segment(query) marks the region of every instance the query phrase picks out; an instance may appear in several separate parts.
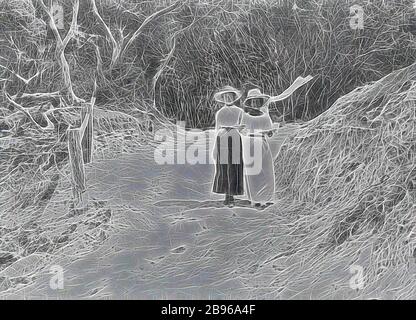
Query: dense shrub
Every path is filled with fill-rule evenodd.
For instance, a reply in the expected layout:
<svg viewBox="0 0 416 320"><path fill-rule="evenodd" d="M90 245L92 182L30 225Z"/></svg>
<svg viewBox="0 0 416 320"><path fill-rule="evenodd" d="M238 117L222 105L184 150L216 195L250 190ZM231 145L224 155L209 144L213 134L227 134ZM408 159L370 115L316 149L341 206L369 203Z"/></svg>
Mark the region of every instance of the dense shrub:
<svg viewBox="0 0 416 320"><path fill-rule="evenodd" d="M179 8L147 25L143 32L126 51L121 62L110 70L111 46L102 27L92 13L90 1L82 1L78 22L80 32L67 48L66 53L71 69L75 93L87 99L92 91L97 58L94 44L98 46L103 63L104 77L98 77L98 105L116 105L127 112L136 107L146 110L153 106L169 118L186 120L191 127L203 127L213 125L214 107L211 94L219 87L230 84L244 89L248 86L258 86L270 94L277 94L290 85L297 76L310 74L315 77L312 82L294 94L290 99L272 106L274 117L284 115L286 119L310 119L330 107L339 97L360 85L376 80L396 69L409 65L416 57L414 36L408 23L414 15L413 0L402 0L392 3L379 0L369 1L324 1L322 5L304 0L296 2L298 9L293 9L294 1L204 1L190 0L183 2ZM25 87L16 79L6 87L14 93L40 90L49 91L58 90L60 85L59 69L53 56L54 42L47 33L37 32L35 36L27 24L44 26L44 15L37 5L28 0L3 1L0 4L2 11L11 13L2 17L15 32L6 32L7 42L12 37L26 59L14 57L8 62L10 69L18 70L29 78L41 65L45 70L43 78ZM116 38L132 34L148 15L172 3L170 1L140 2L131 0L96 0L100 13ZM364 30L353 30L350 26L350 7L353 3L361 5L365 13ZM71 20L71 2L56 0L64 5L66 30ZM2 56L13 55L4 47L11 47L2 43ZM176 45L165 66L162 65L172 48L174 37ZM38 48L42 43L47 49L40 55ZM163 66L154 88L154 77Z"/></svg>

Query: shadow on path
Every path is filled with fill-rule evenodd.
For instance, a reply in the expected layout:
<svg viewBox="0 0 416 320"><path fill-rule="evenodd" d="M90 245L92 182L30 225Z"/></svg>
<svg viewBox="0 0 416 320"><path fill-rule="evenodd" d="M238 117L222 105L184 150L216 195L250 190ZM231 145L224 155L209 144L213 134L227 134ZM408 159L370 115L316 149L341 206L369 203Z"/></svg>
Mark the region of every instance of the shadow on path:
<svg viewBox="0 0 416 320"><path fill-rule="evenodd" d="M257 211L261 211L272 205L271 203L256 207L251 204L249 200L236 199L233 206L229 206L224 204L222 200L209 200L205 201L189 200L165 200L154 203L154 206L159 207L168 207L177 206L184 207L190 210L197 209L214 208L227 208L231 207L236 208L249 208Z"/></svg>

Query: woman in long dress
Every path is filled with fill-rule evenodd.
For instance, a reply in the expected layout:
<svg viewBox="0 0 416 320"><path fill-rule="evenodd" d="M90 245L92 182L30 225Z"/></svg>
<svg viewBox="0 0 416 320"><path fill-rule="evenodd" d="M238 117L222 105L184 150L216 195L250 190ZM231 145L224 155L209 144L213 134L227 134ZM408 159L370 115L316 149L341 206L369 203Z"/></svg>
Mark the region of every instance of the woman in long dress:
<svg viewBox="0 0 416 320"><path fill-rule="evenodd" d="M273 124L269 114L269 103L283 100L288 98L298 89L314 78L310 75L304 77L300 76L292 83L290 87L280 94L272 97L261 93L260 89L254 89L250 90L244 103L245 109L241 123L246 128L242 130L243 136L243 156L245 176L245 187L248 198L254 206L258 206L272 204L274 200L275 186L275 181L273 159L273 153L271 145L275 147L270 139L277 133L278 124Z"/></svg>
<svg viewBox="0 0 416 320"><path fill-rule="evenodd" d="M242 144L241 137L239 131L239 126L243 113L242 109L234 105L241 98L241 93L237 89L227 86L214 95L214 99L222 106L215 116L216 141L214 146L213 157L215 164L215 173L212 192L225 195L224 205L234 206L234 196L244 194L244 186Z"/></svg>
<svg viewBox="0 0 416 320"><path fill-rule="evenodd" d="M245 190L248 198L254 206L260 206L270 204L274 201L275 185L273 158L269 142L269 138L273 135L273 124L268 111L268 101L270 97L261 93L259 89L253 89L248 92L247 98L244 103L246 112L242 115L241 125L245 127L242 131L243 151L243 156L245 175Z"/></svg>

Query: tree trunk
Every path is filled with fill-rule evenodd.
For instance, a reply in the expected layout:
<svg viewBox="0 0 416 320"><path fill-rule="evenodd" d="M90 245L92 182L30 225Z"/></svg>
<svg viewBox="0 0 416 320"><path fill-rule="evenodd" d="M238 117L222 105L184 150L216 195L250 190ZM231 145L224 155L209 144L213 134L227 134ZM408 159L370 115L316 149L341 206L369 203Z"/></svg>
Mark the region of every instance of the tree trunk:
<svg viewBox="0 0 416 320"><path fill-rule="evenodd" d="M73 188L74 197L78 202L82 199L82 195L86 190L86 183L84 167L84 163L82 153L80 130L76 128L69 128L67 132L68 136L68 141L69 159L71 170L71 180Z"/></svg>
<svg viewBox="0 0 416 320"><path fill-rule="evenodd" d="M86 116L90 117L89 118L86 125L81 142L83 158L84 163L91 163L92 159L93 147L93 105L89 103L85 103L87 104L83 104L83 108L81 110L81 123L83 123Z"/></svg>

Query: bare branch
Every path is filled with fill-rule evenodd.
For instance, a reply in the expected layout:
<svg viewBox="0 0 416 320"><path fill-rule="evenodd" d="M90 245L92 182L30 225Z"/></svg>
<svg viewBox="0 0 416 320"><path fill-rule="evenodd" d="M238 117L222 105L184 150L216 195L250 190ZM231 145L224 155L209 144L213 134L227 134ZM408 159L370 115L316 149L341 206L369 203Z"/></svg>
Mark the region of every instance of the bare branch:
<svg viewBox="0 0 416 320"><path fill-rule="evenodd" d="M12 70L0 64L0 68L1 67L5 69L11 73L26 84L26 85L30 83L29 82L38 76L40 72L39 71L34 75L28 79L26 79L21 76Z"/></svg>
<svg viewBox="0 0 416 320"><path fill-rule="evenodd" d="M93 92L91 98L90 103L92 106L93 108L95 105L96 99L97 83L96 79L95 78L94 83Z"/></svg>
<svg viewBox="0 0 416 320"><path fill-rule="evenodd" d="M56 91L56 92L36 93L24 93L20 95L17 95L17 94L10 97L14 100L17 99L55 99L61 97L60 92Z"/></svg>
<svg viewBox="0 0 416 320"><path fill-rule="evenodd" d="M167 56L163 59L163 63L162 64L158 69L158 70L153 78L153 90L155 93L156 89L156 85L159 78L165 68L173 56L176 46L176 37L173 37L172 40L172 44L171 49Z"/></svg>
<svg viewBox="0 0 416 320"><path fill-rule="evenodd" d="M113 66L117 61L120 55L121 51L121 44L118 43L115 39L109 28L105 22L102 18L98 11L95 0L91 0L93 12L103 27L107 36L110 40L113 48L112 55L111 66Z"/></svg>
<svg viewBox="0 0 416 320"><path fill-rule="evenodd" d="M79 0L75 0L74 3L73 8L73 12L71 24L70 29L65 37L63 41L63 46L62 50L65 50L66 47L69 42L78 31L78 24L77 24L79 8Z"/></svg>
<svg viewBox="0 0 416 320"><path fill-rule="evenodd" d="M46 6L42 0L38 0L38 1L43 9L47 14L49 18L49 25L52 30L54 35L57 42L56 51L56 55L62 70L62 75L65 87L67 94L71 101L79 103L84 101L76 96L73 90L72 83L70 75L70 68L65 56L64 52L67 45L77 30L77 22L79 7L79 0L74 0L73 9L72 19L70 29L67 34L63 41L60 35L51 12Z"/></svg>
<svg viewBox="0 0 416 320"><path fill-rule="evenodd" d="M43 114L43 116L47 122L48 124L48 126L47 127L43 127L38 124L33 118L29 112L23 107L19 104L17 103L13 100L11 98L8 94L9 93L5 92L6 99L14 106L20 111L26 115L29 119L36 127L38 129L42 131L44 131L54 129L54 125L53 124L49 119L48 117Z"/></svg>
<svg viewBox="0 0 416 320"><path fill-rule="evenodd" d="M51 10L49 10L42 0L38 0L38 2L42 8L48 16L49 20L49 25L59 46L63 45L62 44L62 39L60 35L54 20Z"/></svg>
<svg viewBox="0 0 416 320"><path fill-rule="evenodd" d="M122 55L140 34L143 30L145 26L146 26L153 21L162 16L170 12L183 5L183 1L179 0L169 6L162 9L154 13L145 19L141 25L139 27L134 33L126 44L123 48L121 54Z"/></svg>
<svg viewBox="0 0 416 320"><path fill-rule="evenodd" d="M149 23L166 14L174 10L180 6L183 1L179 0L169 6L158 11L147 17L126 43L125 42L126 37L123 36L123 28L120 29L120 39L121 40L117 41L110 29L101 16L96 5L96 0L91 0L92 8L94 14L104 29L105 33L107 37L111 43L112 47L112 56L110 65L110 69L114 67L114 66L124 54L128 48L140 34L143 30Z"/></svg>
<svg viewBox="0 0 416 320"><path fill-rule="evenodd" d="M99 48L99 46L95 43L94 39L88 39L87 41L91 43L94 47L96 56L97 63L96 70L97 73L99 78L104 79L105 79L105 77L103 71L103 64L101 54Z"/></svg>

